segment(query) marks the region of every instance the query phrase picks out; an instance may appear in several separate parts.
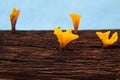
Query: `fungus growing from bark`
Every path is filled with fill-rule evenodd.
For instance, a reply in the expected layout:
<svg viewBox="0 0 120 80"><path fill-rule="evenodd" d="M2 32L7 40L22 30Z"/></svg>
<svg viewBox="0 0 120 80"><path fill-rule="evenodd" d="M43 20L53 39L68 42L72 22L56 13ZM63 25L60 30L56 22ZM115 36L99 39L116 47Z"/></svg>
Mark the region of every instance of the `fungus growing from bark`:
<svg viewBox="0 0 120 80"><path fill-rule="evenodd" d="M16 33L15 32L16 28L15 30L16 23L20 12L19 8L17 11L14 7L11 14L10 13L10 17L11 25L12 33Z"/></svg>
<svg viewBox="0 0 120 80"><path fill-rule="evenodd" d="M115 43L118 39L118 33L116 32L113 33L110 39L109 36L111 31L108 31L103 33L101 32L96 32L97 36L99 37L103 44L104 49L105 48Z"/></svg>
<svg viewBox="0 0 120 80"><path fill-rule="evenodd" d="M78 33L78 29L80 21L81 16L79 14L73 13L74 14L70 14L70 18L71 17L74 28L74 33L77 34Z"/></svg>
<svg viewBox="0 0 120 80"><path fill-rule="evenodd" d="M72 34L72 30L70 29L67 30L63 32L59 27L58 28L54 28L54 34L57 36L60 47L60 49L66 48L65 47L66 45L72 41L78 38L79 38L79 36L74 34Z"/></svg>

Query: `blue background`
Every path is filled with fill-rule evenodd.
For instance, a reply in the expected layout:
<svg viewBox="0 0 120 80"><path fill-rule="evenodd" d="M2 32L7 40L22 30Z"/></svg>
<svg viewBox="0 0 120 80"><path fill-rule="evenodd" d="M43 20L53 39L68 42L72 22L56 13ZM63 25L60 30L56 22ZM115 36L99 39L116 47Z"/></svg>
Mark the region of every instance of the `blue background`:
<svg viewBox="0 0 120 80"><path fill-rule="evenodd" d="M9 14L11 13L13 8L20 9L21 11L17 22L16 27L18 30L53 30L54 27L58 27L59 26L63 29L73 28L73 25L71 19L69 15L71 13L77 13L81 15L82 16L79 28L79 30L83 30L102 29L120 29L120 0L0 0L0 30L9 30L11 29L10 25Z"/></svg>

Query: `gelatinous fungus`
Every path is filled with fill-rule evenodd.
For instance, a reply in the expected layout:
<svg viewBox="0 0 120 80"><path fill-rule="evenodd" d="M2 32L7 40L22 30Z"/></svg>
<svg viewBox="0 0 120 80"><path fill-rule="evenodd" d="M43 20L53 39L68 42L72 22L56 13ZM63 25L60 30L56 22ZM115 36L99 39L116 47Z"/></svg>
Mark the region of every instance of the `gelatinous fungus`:
<svg viewBox="0 0 120 80"><path fill-rule="evenodd" d="M74 32L75 34L78 33L78 29L80 21L81 16L79 14L73 13L74 14L70 14L70 16L72 20L74 28Z"/></svg>
<svg viewBox="0 0 120 80"><path fill-rule="evenodd" d="M103 44L104 49L105 48L115 43L118 39L118 33L116 32L113 33L110 39L109 36L109 35L111 31L108 31L103 33L101 32L96 32L97 36L99 37Z"/></svg>
<svg viewBox="0 0 120 80"><path fill-rule="evenodd" d="M78 38L80 37L77 35L73 34L71 29L69 29L64 32L59 28L54 28L54 34L57 36L59 44L60 44L60 48L62 49L69 43L73 40L77 39Z"/></svg>
<svg viewBox="0 0 120 80"><path fill-rule="evenodd" d="M17 11L15 8L13 8L12 13L10 15L10 19L11 23L12 33L15 33L15 29L16 31L15 26L20 12L19 8Z"/></svg>

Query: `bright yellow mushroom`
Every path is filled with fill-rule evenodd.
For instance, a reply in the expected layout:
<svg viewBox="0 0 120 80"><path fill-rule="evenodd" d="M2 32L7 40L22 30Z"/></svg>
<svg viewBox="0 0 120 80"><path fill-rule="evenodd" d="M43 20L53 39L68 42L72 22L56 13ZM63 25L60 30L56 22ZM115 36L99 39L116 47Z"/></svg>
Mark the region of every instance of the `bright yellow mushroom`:
<svg viewBox="0 0 120 80"><path fill-rule="evenodd" d="M74 14L70 14L70 16L72 20L74 28L74 33L78 33L78 29L80 21L81 16L79 14L73 13Z"/></svg>
<svg viewBox="0 0 120 80"><path fill-rule="evenodd" d="M69 29L64 32L58 27L59 28L54 28L54 34L57 36L59 44L60 44L60 48L62 49L69 43L73 40L77 39L78 37L79 39L79 36L74 34L72 34L72 30L70 29Z"/></svg>
<svg viewBox="0 0 120 80"><path fill-rule="evenodd" d="M19 8L17 11L14 7L11 14L10 13L10 18L12 30L12 33L15 33L15 26L20 12Z"/></svg>
<svg viewBox="0 0 120 80"><path fill-rule="evenodd" d="M110 39L109 36L111 31L108 31L103 33L101 32L96 32L97 36L100 38L103 43L103 47L107 47L115 43L118 39L118 33L116 32L113 33Z"/></svg>

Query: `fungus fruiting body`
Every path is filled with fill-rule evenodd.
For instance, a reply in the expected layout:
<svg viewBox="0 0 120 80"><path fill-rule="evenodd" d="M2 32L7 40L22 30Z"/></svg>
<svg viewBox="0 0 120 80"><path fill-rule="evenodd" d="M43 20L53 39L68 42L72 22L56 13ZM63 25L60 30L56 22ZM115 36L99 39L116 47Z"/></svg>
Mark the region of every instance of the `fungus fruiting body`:
<svg viewBox="0 0 120 80"><path fill-rule="evenodd" d="M54 34L57 36L59 44L61 49L65 48L65 46L73 40L77 39L78 37L79 39L79 36L74 34L72 34L72 30L70 29L69 29L64 32L59 28L54 28Z"/></svg>
<svg viewBox="0 0 120 80"><path fill-rule="evenodd" d="M15 29L16 31L15 26L20 12L19 8L17 11L14 7L11 14L10 13L10 18L12 30L12 33L15 33Z"/></svg>
<svg viewBox="0 0 120 80"><path fill-rule="evenodd" d="M103 33L101 32L96 32L97 36L99 37L103 44L104 49L105 48L115 43L118 39L118 33L116 32L113 33L110 39L109 36L111 31L108 31Z"/></svg>
<svg viewBox="0 0 120 80"><path fill-rule="evenodd" d="M72 20L74 28L74 33L78 33L78 29L81 17L79 14L73 13L74 14L70 14L70 16Z"/></svg>

